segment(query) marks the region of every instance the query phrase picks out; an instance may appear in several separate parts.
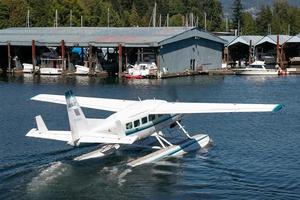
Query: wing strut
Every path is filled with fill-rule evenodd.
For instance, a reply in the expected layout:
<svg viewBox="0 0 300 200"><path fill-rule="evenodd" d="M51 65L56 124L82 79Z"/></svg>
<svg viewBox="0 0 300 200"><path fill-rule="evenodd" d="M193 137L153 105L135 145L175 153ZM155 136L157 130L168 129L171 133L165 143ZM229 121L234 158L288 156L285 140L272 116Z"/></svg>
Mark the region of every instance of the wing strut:
<svg viewBox="0 0 300 200"><path fill-rule="evenodd" d="M185 135L189 138L191 138L191 136L189 134L179 122L180 121L176 121L176 123L179 127L180 131L181 129Z"/></svg>

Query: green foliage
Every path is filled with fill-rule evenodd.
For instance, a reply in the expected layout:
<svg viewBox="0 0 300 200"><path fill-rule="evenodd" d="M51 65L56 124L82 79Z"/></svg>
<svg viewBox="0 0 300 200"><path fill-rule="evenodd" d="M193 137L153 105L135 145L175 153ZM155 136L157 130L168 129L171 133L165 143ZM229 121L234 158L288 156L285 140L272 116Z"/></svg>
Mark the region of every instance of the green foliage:
<svg viewBox="0 0 300 200"><path fill-rule="evenodd" d="M244 25L242 28L242 34L245 35L252 35L256 34L256 25L255 21L252 16L249 12L244 12L242 18Z"/></svg>
<svg viewBox="0 0 300 200"><path fill-rule="evenodd" d="M242 19L243 13L243 7L241 1L242 0L234 0L232 13L232 24L234 29L238 29L238 26L243 26L243 17Z"/></svg>
<svg viewBox="0 0 300 200"><path fill-rule="evenodd" d="M271 24L273 16L272 15L272 11L270 7L268 6L264 6L266 7L262 7L260 12L259 12L256 20L257 28L257 32L262 35L267 35L268 33L268 25Z"/></svg>
<svg viewBox="0 0 300 200"><path fill-rule="evenodd" d="M55 11L58 10L58 26L81 26L81 15L83 19L83 26L108 26L108 15L109 17L109 26L149 26L155 1L133 0L0 0L0 28L12 27L16 26L21 27L26 27L26 20L27 10L30 10L30 26L35 27L50 27L54 25L55 15ZM288 34L288 26L292 35L300 33L300 9L289 5L287 0L274 0L273 7L263 6L255 18L249 13L243 10L242 0L234 0L232 7L232 20L229 20L229 26L237 30L240 21L240 31L244 34L268 34L268 24L272 29L272 33ZM220 0L156 0L157 4L157 24L160 14L162 18L162 26L166 25L167 14L169 14L169 26L184 26L187 17L193 12L194 25L198 23L199 27L204 27L204 13L206 13L206 23L208 31L225 31L225 22ZM72 17L69 15L72 10Z"/></svg>
<svg viewBox="0 0 300 200"><path fill-rule="evenodd" d="M289 33L292 35L298 34L300 31L300 9L289 5L287 0L275 0L273 5L273 9L267 6L261 8L261 10L258 14L256 21L257 27L257 33L264 35L268 35L268 26L270 26L271 30L271 34L287 34ZM289 26L290 28L290 33L289 31Z"/></svg>
<svg viewBox="0 0 300 200"><path fill-rule="evenodd" d="M170 26L182 26L183 22L182 23L183 15L179 14L176 15L172 15L174 16L170 17Z"/></svg>
<svg viewBox="0 0 300 200"><path fill-rule="evenodd" d="M4 3L0 1L0 28L4 28L8 26L9 14L9 8Z"/></svg>

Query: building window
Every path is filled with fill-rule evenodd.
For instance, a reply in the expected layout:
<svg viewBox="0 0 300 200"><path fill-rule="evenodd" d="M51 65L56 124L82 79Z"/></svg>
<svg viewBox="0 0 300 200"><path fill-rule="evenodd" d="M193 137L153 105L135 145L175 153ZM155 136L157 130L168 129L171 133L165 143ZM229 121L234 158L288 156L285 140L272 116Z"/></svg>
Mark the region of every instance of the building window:
<svg viewBox="0 0 300 200"><path fill-rule="evenodd" d="M148 121L147 117L143 117L141 121L142 121L142 124L146 124Z"/></svg>
<svg viewBox="0 0 300 200"><path fill-rule="evenodd" d="M191 59L190 62L190 70L195 71L195 59Z"/></svg>
<svg viewBox="0 0 300 200"><path fill-rule="evenodd" d="M132 129L133 125L132 127L132 122L130 122L126 124L126 129Z"/></svg>
<svg viewBox="0 0 300 200"><path fill-rule="evenodd" d="M140 124L140 120L135 120L134 122L134 126L135 128L139 126Z"/></svg>

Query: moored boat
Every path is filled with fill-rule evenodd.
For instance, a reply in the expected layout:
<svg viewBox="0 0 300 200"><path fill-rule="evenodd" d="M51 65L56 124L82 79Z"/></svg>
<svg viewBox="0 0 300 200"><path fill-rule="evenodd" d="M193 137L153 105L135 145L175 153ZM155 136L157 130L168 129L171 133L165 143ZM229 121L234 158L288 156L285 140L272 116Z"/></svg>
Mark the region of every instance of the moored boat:
<svg viewBox="0 0 300 200"><path fill-rule="evenodd" d="M156 77L157 75L157 67L155 63L153 62L140 62L142 63L137 63L134 65L128 65L127 70L127 71L124 76L127 78L132 78L139 79L143 78Z"/></svg>
<svg viewBox="0 0 300 200"><path fill-rule="evenodd" d="M235 69L234 71L236 75L279 75L279 70L275 68L267 68L264 61L256 61L254 62L245 68Z"/></svg>

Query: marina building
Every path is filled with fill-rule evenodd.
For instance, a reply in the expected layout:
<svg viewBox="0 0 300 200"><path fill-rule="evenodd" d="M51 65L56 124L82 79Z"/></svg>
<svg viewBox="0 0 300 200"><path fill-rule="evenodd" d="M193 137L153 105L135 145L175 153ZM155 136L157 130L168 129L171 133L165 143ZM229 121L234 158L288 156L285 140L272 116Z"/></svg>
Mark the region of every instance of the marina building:
<svg viewBox="0 0 300 200"><path fill-rule="evenodd" d="M160 76L170 76L182 73L204 71L212 69L220 68L222 63L222 52L226 41L212 34L195 27L89 27L33 27L31 28L11 28L0 30L0 49L1 57L0 66L3 68L13 68L12 59L17 57L21 63L31 63L35 66L41 64L41 62L60 62L65 70L71 69L74 64L81 63L86 63L90 70L103 69L113 73L120 73L125 71L128 64L132 64L143 62L153 62L157 65ZM45 55L52 58L44 59Z"/></svg>

